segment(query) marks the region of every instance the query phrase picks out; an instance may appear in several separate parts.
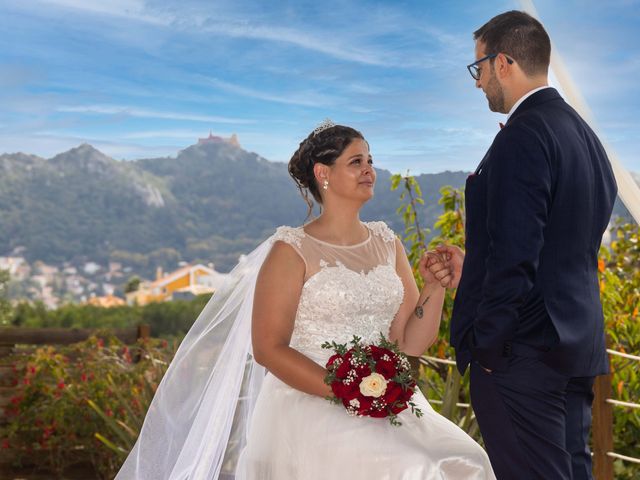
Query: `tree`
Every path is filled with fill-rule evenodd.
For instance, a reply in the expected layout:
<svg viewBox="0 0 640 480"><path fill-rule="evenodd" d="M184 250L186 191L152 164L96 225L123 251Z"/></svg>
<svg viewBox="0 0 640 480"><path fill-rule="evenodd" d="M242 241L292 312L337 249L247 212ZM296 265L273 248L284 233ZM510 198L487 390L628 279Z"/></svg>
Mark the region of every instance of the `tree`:
<svg viewBox="0 0 640 480"><path fill-rule="evenodd" d="M0 326L7 326L11 324L13 313L13 308L9 299L8 290L9 290L10 274L8 270L0 270Z"/></svg>
<svg viewBox="0 0 640 480"><path fill-rule="evenodd" d="M136 276L131 276L127 282L124 287L124 292L127 293L133 292L138 290L140 285L141 281L140 277Z"/></svg>

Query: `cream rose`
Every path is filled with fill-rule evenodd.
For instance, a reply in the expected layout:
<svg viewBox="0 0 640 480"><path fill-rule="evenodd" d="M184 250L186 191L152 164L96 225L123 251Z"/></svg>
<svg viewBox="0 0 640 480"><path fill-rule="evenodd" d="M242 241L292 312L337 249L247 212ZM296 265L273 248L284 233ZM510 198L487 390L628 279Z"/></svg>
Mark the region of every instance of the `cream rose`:
<svg viewBox="0 0 640 480"><path fill-rule="evenodd" d="M377 373L373 373L368 376L362 379L359 385L359 388L362 395L370 397L378 398L385 394L387 386L387 380L381 375Z"/></svg>

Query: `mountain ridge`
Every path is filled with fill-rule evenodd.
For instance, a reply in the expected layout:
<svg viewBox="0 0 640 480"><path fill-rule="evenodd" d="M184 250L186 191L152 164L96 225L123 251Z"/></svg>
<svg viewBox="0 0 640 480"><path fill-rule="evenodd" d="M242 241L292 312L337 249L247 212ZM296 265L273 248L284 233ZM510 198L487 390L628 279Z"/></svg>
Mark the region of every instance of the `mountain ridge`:
<svg viewBox="0 0 640 480"><path fill-rule="evenodd" d="M190 145L174 156L124 161L112 159L89 144L82 144L48 159L20 152L0 155L0 255L8 255L24 246L24 256L30 261L40 260L50 264L97 262L104 265L110 261L120 262L138 272L152 275L156 267L171 268L181 261L215 263L220 272L229 270L237 261L239 255L248 252L268 236L280 225L301 225L306 219L307 207L289 176L286 163L274 162L227 142ZM399 192L390 192L390 172L379 168L375 197L363 207L362 220L384 220L398 233L405 228L395 210L400 206ZM443 185L463 188L468 172L445 172L415 176L425 196L420 218L421 225L431 226L441 211L439 190Z"/></svg>

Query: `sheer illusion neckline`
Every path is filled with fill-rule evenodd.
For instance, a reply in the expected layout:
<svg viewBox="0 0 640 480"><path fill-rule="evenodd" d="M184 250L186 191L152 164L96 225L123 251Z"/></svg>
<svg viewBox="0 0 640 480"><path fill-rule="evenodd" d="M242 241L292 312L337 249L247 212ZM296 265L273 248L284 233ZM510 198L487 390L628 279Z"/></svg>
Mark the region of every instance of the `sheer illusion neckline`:
<svg viewBox="0 0 640 480"><path fill-rule="evenodd" d="M351 245L340 245L324 241L317 238L311 235L304 230L304 227L301 227L304 235L308 237L314 241L324 245L329 246L333 248L348 249L359 247L364 245L368 243L371 239L373 235L371 229L364 223L363 223L368 233L368 237L364 240L358 243Z"/></svg>

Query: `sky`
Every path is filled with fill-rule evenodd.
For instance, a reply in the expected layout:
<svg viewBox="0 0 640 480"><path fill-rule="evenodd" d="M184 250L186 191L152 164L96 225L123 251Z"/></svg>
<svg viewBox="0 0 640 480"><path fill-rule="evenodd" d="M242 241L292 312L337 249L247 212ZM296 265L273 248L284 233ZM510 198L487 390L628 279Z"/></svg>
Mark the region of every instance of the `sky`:
<svg viewBox="0 0 640 480"><path fill-rule="evenodd" d="M325 118L360 129L369 142L376 166L398 173L433 173L448 170L473 171L506 116L489 112L484 94L476 88L465 66L474 60L473 31L499 12L522 8L518 1L386 1L348 0L339 1L149 0L0 0L0 153L26 152L47 158L86 142L114 158L126 160L174 155L210 132L225 138L236 132L242 147L273 161L287 161L302 139ZM593 125L627 170L640 171L640 0L536 0L535 7L569 73L593 113Z"/></svg>

